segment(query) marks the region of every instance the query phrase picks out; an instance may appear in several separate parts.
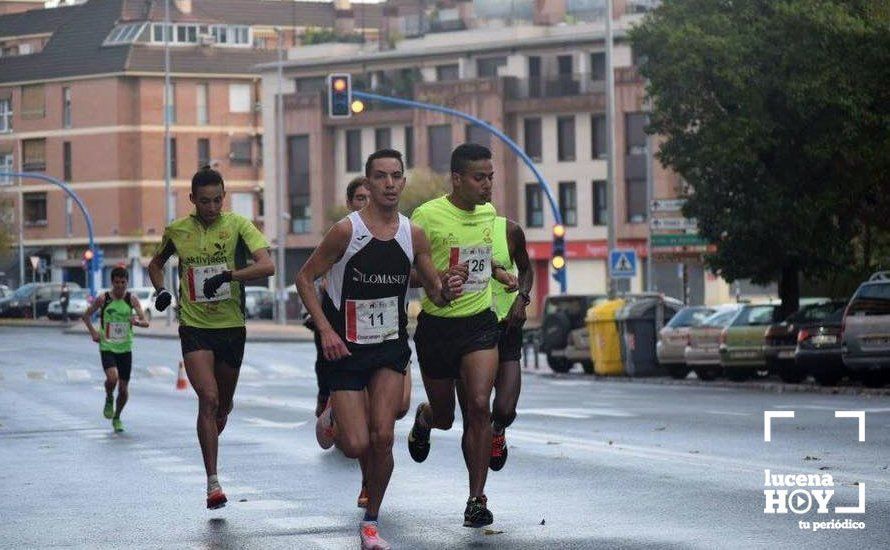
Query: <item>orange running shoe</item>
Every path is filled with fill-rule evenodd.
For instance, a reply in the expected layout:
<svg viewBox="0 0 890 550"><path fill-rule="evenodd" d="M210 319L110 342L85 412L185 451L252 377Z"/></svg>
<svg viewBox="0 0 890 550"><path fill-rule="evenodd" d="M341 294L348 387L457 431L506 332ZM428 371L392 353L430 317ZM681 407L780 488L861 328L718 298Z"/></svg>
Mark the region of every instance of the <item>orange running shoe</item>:
<svg viewBox="0 0 890 550"><path fill-rule="evenodd" d="M221 489L217 489L208 494L207 499L207 509L218 509L224 507L227 502L227 498Z"/></svg>
<svg viewBox="0 0 890 550"><path fill-rule="evenodd" d="M392 546L386 541L379 536L377 521L362 521L360 525L361 549L364 550L391 550Z"/></svg>

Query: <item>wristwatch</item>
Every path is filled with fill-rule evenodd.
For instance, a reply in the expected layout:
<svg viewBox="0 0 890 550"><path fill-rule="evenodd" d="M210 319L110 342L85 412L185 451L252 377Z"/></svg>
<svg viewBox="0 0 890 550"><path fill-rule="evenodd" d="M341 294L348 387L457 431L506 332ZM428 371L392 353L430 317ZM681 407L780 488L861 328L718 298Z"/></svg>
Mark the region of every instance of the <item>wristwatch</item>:
<svg viewBox="0 0 890 550"><path fill-rule="evenodd" d="M525 305L529 305L531 301L529 293L525 291L522 291L518 292L518 297L521 297L524 301Z"/></svg>

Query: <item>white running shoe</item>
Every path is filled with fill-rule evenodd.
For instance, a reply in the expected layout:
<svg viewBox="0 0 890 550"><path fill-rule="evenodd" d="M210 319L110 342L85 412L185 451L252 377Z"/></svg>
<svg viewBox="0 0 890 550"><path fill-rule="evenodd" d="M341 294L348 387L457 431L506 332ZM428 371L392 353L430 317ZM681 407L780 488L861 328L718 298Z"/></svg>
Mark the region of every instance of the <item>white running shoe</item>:
<svg viewBox="0 0 890 550"><path fill-rule="evenodd" d="M332 406L328 406L317 419L316 424L316 435L318 443L322 449L328 449L334 444L335 434L335 429Z"/></svg>
<svg viewBox="0 0 890 550"><path fill-rule="evenodd" d="M362 521L360 524L361 550L391 550L392 546L386 541L379 536L378 529L378 525L376 521Z"/></svg>

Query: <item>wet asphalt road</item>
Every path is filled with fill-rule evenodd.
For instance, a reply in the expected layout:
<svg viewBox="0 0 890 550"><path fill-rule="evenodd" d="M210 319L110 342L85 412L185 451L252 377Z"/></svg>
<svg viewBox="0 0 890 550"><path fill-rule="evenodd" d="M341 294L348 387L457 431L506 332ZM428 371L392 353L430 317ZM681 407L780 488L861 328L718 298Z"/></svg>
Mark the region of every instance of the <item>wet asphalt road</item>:
<svg viewBox="0 0 890 550"><path fill-rule="evenodd" d="M496 521L487 531L461 527L468 480L459 449L459 419L451 432L433 432L431 457L416 465L407 454L408 418L396 424L395 472L381 513L381 534L399 549L480 548L887 548L890 538L890 397L767 393L745 389L615 382L527 373L524 377L518 420L507 433L511 456L503 471L490 474L486 492ZM101 413L103 394L97 348L85 335L64 334L54 329L0 327L0 548L358 548L357 526L362 514L354 505L360 479L357 465L335 451L320 451L314 437L315 387L312 344L248 344L234 411L221 442L220 472L230 503L217 512L204 509L204 473L194 428L197 401L192 392L173 389L180 350L176 340L137 339L130 402L123 416L127 432L115 435ZM786 474L831 474L835 492L829 507L857 505L859 482L865 485L865 514L764 514L764 472ZM863 521L865 529L803 530L799 521ZM774 420L771 444L763 441L764 410L795 410L795 418ZM858 442L856 420L834 418L834 410L866 411L866 442ZM415 376L412 407L424 397L419 376Z"/></svg>

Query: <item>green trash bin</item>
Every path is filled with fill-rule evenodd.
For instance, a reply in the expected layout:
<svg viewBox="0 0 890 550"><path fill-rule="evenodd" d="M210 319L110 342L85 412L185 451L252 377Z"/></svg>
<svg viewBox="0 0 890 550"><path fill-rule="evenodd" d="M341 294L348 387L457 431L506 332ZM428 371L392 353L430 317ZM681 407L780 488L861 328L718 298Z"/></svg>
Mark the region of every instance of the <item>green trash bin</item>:
<svg viewBox="0 0 890 550"><path fill-rule="evenodd" d="M624 372L629 376L660 376L668 373L657 362L656 349L658 334L661 329L684 304L672 298L659 297L642 297L629 302L615 314L621 343Z"/></svg>

